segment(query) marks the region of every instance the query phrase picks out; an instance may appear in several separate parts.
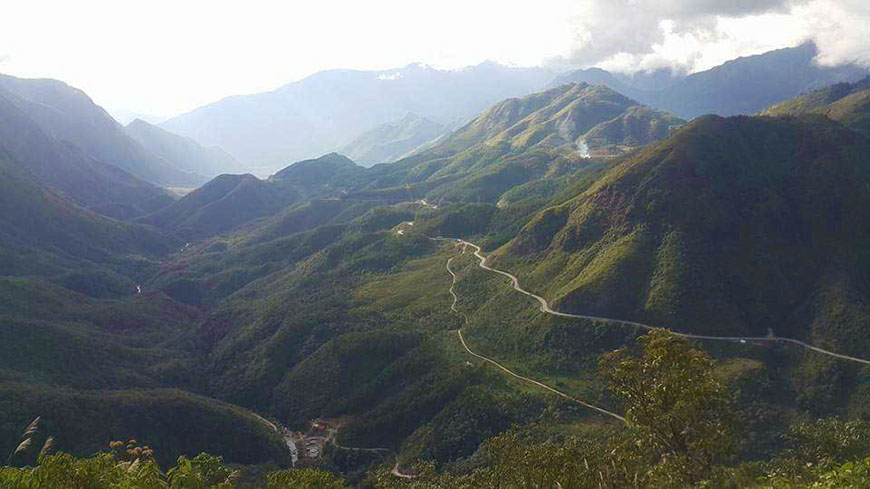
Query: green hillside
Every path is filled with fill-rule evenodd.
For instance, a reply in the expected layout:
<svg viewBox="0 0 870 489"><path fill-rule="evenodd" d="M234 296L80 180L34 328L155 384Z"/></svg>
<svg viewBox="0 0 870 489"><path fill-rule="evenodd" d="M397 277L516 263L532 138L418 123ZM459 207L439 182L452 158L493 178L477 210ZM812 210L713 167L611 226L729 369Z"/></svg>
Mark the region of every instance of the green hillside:
<svg viewBox="0 0 870 489"><path fill-rule="evenodd" d="M866 243L869 163L867 140L836 124L818 120L746 118L724 119L710 116L698 119L672 137L631 157L611 169L589 189L563 205L543 211L499 253L499 263L522 266L532 283L562 308L591 314L642 320L686 331L764 335L769 327L781 335L811 338L846 351L858 352L867 348L862 333L867 298L862 276L867 270ZM839 325L830 324L830 307L842 308Z"/></svg>
<svg viewBox="0 0 870 489"><path fill-rule="evenodd" d="M401 119L393 122L383 124L363 133L339 151L363 166L371 166L375 164L395 161L424 145L444 135L447 131L445 127L424 117L410 113Z"/></svg>
<svg viewBox="0 0 870 489"><path fill-rule="evenodd" d="M80 207L63 196L38 184L32 176L7 153L0 148L0 203L5 211L0 214L0 255L0 267L2 275L21 275L54 273L77 263L118 263L138 257L163 254L176 245L175 239L149 228L116 221Z"/></svg>
<svg viewBox="0 0 870 489"><path fill-rule="evenodd" d="M364 170L350 160L340 155L333 153L316 159L298 162L287 167L266 180L262 180L250 174L238 175L221 175L170 205L138 220L175 233L187 240L199 239L230 231L241 225L262 217L270 216L281 210L323 195L333 195L341 188L351 185Z"/></svg>
<svg viewBox="0 0 870 489"><path fill-rule="evenodd" d="M840 83L799 96L771 107L764 111L761 115L784 116L794 116L806 114L821 114L865 135L870 135L870 76L860 81L852 83Z"/></svg>

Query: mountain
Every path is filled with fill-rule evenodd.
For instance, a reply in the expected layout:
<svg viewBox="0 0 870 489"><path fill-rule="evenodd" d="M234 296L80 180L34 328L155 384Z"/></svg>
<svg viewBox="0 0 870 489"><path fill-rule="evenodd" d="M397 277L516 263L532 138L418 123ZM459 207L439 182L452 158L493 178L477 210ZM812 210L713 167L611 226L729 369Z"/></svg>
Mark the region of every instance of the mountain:
<svg viewBox="0 0 870 489"><path fill-rule="evenodd" d="M298 162L282 170L266 180L261 180L251 174L235 175L221 175L199 188L189 193L171 205L149 216L144 217L139 220L172 231L191 240L228 231L255 219L273 214L286 207L328 193L335 187L348 184L364 170L344 156L332 153L316 159Z"/></svg>
<svg viewBox="0 0 870 489"><path fill-rule="evenodd" d="M584 135L583 140L589 149L612 154L618 154L629 149L648 145L665 138L669 135L679 126L686 122L670 114L655 110L647 106L634 105L629 107L619 116L611 120L599 124L592 128Z"/></svg>
<svg viewBox="0 0 870 489"><path fill-rule="evenodd" d="M550 314L512 284L545 296L555 310L634 320L699 334L795 337L834 352L863 357L870 348L870 245L870 140L844 123L812 113L777 117L701 117L687 123L603 86L576 83L496 103L453 133L393 163L364 168L336 152L291 164L264 180L249 174L220 175L180 200L130 225L90 212L40 182L11 151L0 148L0 258L0 450L13 451L28 420L41 413L62 450L78 455L92 454L111 439L131 439L154 447L160 464L207 450L246 465L239 485L260 486L266 465L287 466L290 429L306 449L326 443L314 462L363 485L428 484L433 476L443 480L433 487L487 487L510 480L527 485L532 470L551 486L678 487L748 485L770 471L813 471L793 437L828 471L827 450L866 456L868 390L862 362L783 341L686 341L659 331L639 339L640 329L597 319ZM714 471L710 483L680 483L670 470L686 466L686 455L647 447L661 432L680 441L692 430L649 430L638 424L652 420L733 432L732 452L700 461ZM815 106L821 108L863 92L849 86ZM633 410L637 391L656 411ZM486 265L517 274L519 281L480 267L483 253ZM402 468L418 471L416 482L394 478ZM34 472L2 468L3 480ZM707 414L711 400L729 413ZM478 253L455 237L480 245ZM808 426L806 419L833 417Z"/></svg>
<svg viewBox="0 0 870 489"><path fill-rule="evenodd" d="M119 168L147 182L165 186L194 186L207 181L204 177L185 172L175 167L173 162L169 162L150 152L124 132L124 128L98 106L82 91L71 87L60 81L48 79L23 79L0 74L0 88L8 100L35 122L47 133L59 140L74 144L90 157Z"/></svg>
<svg viewBox="0 0 870 489"><path fill-rule="evenodd" d="M662 77L660 72L655 72L661 80L657 83L644 83L649 75L656 80L656 75L652 75L645 72L639 72L633 75L629 75L621 73L613 73L597 67L579 69L559 75L547 87L554 88L571 83L586 83L592 85L604 85L620 93L636 100L651 100L657 90L662 90L674 82L676 77L673 73L667 72L667 76Z"/></svg>
<svg viewBox="0 0 870 489"><path fill-rule="evenodd" d="M713 68L686 76L674 76L659 72L639 76L634 79L595 68L574 71L556 78L553 85L569 82L602 83L647 105L671 112L682 118L689 119L708 113L723 115L754 114L772 105L808 91L838 82L857 80L868 75L868 69L853 65L826 67L817 65L814 61L818 51L814 44L808 43L795 47L776 50L758 55L738 58ZM649 79L658 80L653 84Z"/></svg>
<svg viewBox="0 0 870 489"><path fill-rule="evenodd" d="M24 166L17 163L13 154L0 147L0 203L5 212L0 213L0 275L51 274L79 264L112 262L120 255L163 255L176 245L175 240L146 227L116 221L80 207L64 196L40 184Z"/></svg>
<svg viewBox="0 0 870 489"><path fill-rule="evenodd" d="M668 114L649 109L603 86L594 87L586 84L570 84L543 92L498 103L464 126L415 153L392 164L363 168L344 156L334 153L290 165L264 181L250 175L219 177L170 206L142 220L166 230L176 230L188 239L200 238L231 230L253 219L275 215L280 209L315 198L391 203L424 198L439 202L497 202L503 193L523 184L546 178L546 195L550 196L565 184L567 175L599 167L601 162L587 157L612 157L665 137L683 121Z"/></svg>
<svg viewBox="0 0 870 489"><path fill-rule="evenodd" d="M32 174L38 183L66 196L82 206L113 217L127 218L152 212L172 202L172 198L162 189L139 179L117 167L95 159L71 143L59 140L45 131L40 125L21 110L12 100L12 96L0 88L0 148L4 148L15 161Z"/></svg>
<svg viewBox="0 0 870 489"><path fill-rule="evenodd" d="M187 238L206 236L229 230L241 224L276 211L280 209L282 202L292 202L293 196L281 196L277 188L251 174L235 175L219 175L201 187L189 193L171 205L140 220L167 230L171 230Z"/></svg>
<svg viewBox="0 0 870 489"><path fill-rule="evenodd" d="M141 144L145 148L165 160L172 162L177 169L209 178L225 173L245 173L248 169L219 147L203 147L191 139L176 135L140 119L135 119L125 127L126 133Z"/></svg>
<svg viewBox="0 0 870 489"><path fill-rule="evenodd" d="M682 122L673 116L647 108L603 86L595 87L584 84L570 84L519 99L509 99L495 105L463 127L412 155L392 164L363 168L344 156L334 153L288 166L264 181L251 175L221 176L164 209L141 220L168 231L173 230L190 240L226 232L254 219L276 215L279 210L312 199L336 199L349 202L362 201L388 203L425 198L441 202L497 202L503 193L519 185L544 178L548 180L546 193L550 196L567 181L563 177L577 171L584 172L600 164L585 157L612 157L665 137ZM275 216L274 228L285 229L280 216ZM586 133L594 137L585 142Z"/></svg>
<svg viewBox="0 0 870 489"><path fill-rule="evenodd" d="M833 120L839 121L851 129L870 136L870 76L860 81L853 83L840 83L802 95L776 105L765 110L761 115L782 116L797 116L805 114L822 114Z"/></svg>
<svg viewBox="0 0 870 489"><path fill-rule="evenodd" d="M400 69L372 71L336 70L320 72L267 93L230 97L165 121L161 126L171 132L192 138L205 146L220 146L245 163L271 172L286 162L310 158L344 146L371 129L401 118L410 112L443 125L474 116L487 106L507 97L527 94L545 85L553 77L548 71L536 68L509 68L489 62L461 70L441 71L422 65L410 65Z"/></svg>
<svg viewBox="0 0 870 489"><path fill-rule="evenodd" d="M566 85L520 99L510 99L494 106L466 126L447 138L436 147L461 148L473 144L485 143L491 146L506 144L515 149L536 147L573 149L588 146L580 151L615 148L619 145L635 147L644 145L667 136L670 130L685 122L673 116L641 106L636 102L603 85L595 86L582 83Z"/></svg>
<svg viewBox="0 0 870 489"><path fill-rule="evenodd" d="M821 118L701 117L674 135L618 163L587 189L564 204L540 212L502 251L494 263L523 272L522 279L562 310L634 320L700 334L764 336L769 328L779 335L803 338L847 352L867 351L866 330L870 292L864 279L870 268L867 206L870 202L870 141L840 125Z"/></svg>
<svg viewBox="0 0 870 489"><path fill-rule="evenodd" d="M442 125L414 114L408 114L400 120L380 125L364 133L343 148L339 152L346 155L362 166L371 166L378 163L388 163L399 159L425 144L445 134L446 128Z"/></svg>

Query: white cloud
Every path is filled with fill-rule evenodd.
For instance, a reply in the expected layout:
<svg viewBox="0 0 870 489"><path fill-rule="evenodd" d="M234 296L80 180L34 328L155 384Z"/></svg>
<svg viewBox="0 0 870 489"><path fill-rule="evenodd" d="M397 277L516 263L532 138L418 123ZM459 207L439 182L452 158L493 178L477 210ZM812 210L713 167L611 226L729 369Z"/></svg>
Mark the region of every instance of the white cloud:
<svg viewBox="0 0 870 489"><path fill-rule="evenodd" d="M809 39L815 42L820 52L818 60L823 65L837 65L847 63L854 63L870 67L870 3L866 0L818 0L795 8L793 14L800 22Z"/></svg>
<svg viewBox="0 0 870 489"><path fill-rule="evenodd" d="M557 66L594 65L613 70L629 72L667 67L690 72L706 69L733 58L812 41L820 48L819 62L828 64L857 63L870 66L870 3L865 0L662 0L583 0L585 15L577 22L574 46L568 56L554 58L548 61Z"/></svg>

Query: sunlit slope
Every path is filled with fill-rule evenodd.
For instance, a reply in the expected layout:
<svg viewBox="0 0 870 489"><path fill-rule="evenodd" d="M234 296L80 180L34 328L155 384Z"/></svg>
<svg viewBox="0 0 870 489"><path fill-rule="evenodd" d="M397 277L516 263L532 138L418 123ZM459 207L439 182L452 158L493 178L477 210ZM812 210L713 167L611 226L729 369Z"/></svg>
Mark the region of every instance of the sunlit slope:
<svg viewBox="0 0 870 489"><path fill-rule="evenodd" d="M870 162L867 139L835 123L818 119L722 118L711 116L697 119L674 136L639 153L614 167L599 181L567 203L539 212L515 239L498 252L498 263L521 270L533 288L567 311L638 320L693 332L766 334L769 328L784 335L807 337L847 352L867 351L867 318L868 226L866 209L870 199Z"/></svg>

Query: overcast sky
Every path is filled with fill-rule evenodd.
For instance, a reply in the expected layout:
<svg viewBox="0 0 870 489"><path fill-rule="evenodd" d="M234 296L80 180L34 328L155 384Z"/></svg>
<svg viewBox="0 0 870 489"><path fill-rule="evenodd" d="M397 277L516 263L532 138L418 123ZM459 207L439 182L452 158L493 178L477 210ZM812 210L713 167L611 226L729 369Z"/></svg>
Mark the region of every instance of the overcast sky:
<svg viewBox="0 0 870 489"><path fill-rule="evenodd" d="M419 61L445 70L472 65L488 59L519 66L545 65L557 70L591 66L623 71L669 67L691 72L706 69L732 58L815 40L821 51L820 63L858 62L870 66L870 0L378 0L246 1L0 0L0 72L19 76L58 78L84 90L102 106L164 116L183 112L231 94L265 91L326 68L388 69Z"/></svg>

